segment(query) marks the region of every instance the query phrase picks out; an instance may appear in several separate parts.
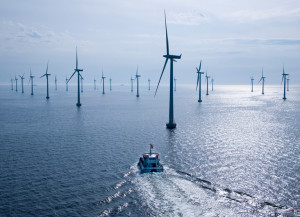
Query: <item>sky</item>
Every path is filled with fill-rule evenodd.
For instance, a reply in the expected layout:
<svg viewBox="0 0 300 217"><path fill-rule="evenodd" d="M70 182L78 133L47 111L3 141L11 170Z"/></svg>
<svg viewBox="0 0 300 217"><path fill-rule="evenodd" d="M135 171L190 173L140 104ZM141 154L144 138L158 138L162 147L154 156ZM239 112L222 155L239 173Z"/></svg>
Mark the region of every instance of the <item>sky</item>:
<svg viewBox="0 0 300 217"><path fill-rule="evenodd" d="M283 65L286 73L290 73L290 84L300 84L300 0L254 0L250 1L240 0L167 0L66 0L62 1L38 0L10 0L0 2L0 83L9 83L11 78L25 73L25 79L29 77L30 67L35 77L35 83L41 83L45 80L38 78L45 73L47 61L53 83L55 74L60 84L75 71L75 51L77 45L78 51L79 67L84 70L82 74L86 83L93 83L94 78L100 83L102 69L106 77L112 77L112 84L130 84L130 76L134 76L138 65L141 83L146 84L149 77L154 86L158 81L165 61L163 57L166 51L164 16L166 10L169 39L170 53L176 55L182 54L182 58L174 64L174 75L177 79L177 84L196 84L197 78L196 69L202 59L202 70L215 78L215 84L250 84L250 76L254 77L254 82L258 82L263 68L266 79L266 84L280 84ZM162 84L169 84L169 63L163 75Z"/></svg>

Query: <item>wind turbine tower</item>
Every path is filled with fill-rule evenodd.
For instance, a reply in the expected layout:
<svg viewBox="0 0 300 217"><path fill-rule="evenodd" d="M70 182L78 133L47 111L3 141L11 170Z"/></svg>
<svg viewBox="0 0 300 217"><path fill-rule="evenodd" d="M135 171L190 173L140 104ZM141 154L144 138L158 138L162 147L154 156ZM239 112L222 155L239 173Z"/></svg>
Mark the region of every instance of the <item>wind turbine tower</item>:
<svg viewBox="0 0 300 217"><path fill-rule="evenodd" d="M55 89L57 92L57 79L55 75Z"/></svg>
<svg viewBox="0 0 300 217"><path fill-rule="evenodd" d="M96 90L96 79L94 77L94 90Z"/></svg>
<svg viewBox="0 0 300 217"><path fill-rule="evenodd" d="M22 93L24 93L23 82L23 81L25 78L24 77L24 73L23 76L20 76L19 74L19 76L21 79Z"/></svg>
<svg viewBox="0 0 300 217"><path fill-rule="evenodd" d="M79 73L83 71L83 69L78 69L78 61L77 50L77 46L76 48L76 69L75 67L74 72L69 79L67 83L69 82L76 72L77 72L77 76L78 92L78 101L76 105L79 107L81 106L80 99L80 80L81 74Z"/></svg>
<svg viewBox="0 0 300 217"><path fill-rule="evenodd" d="M213 88L214 80L213 75L211 81L212 86L212 90L213 92Z"/></svg>
<svg viewBox="0 0 300 217"><path fill-rule="evenodd" d="M254 79L255 78L251 77L251 92L253 92L253 83Z"/></svg>
<svg viewBox="0 0 300 217"><path fill-rule="evenodd" d="M174 79L174 91L176 91L176 83L177 79L175 77ZM174 61L176 62L175 59Z"/></svg>
<svg viewBox="0 0 300 217"><path fill-rule="evenodd" d="M290 79L288 74L287 79L287 91L289 91L289 81Z"/></svg>
<svg viewBox="0 0 300 217"><path fill-rule="evenodd" d="M283 66L282 80L281 84L284 80L284 94L283 99L286 100L286 85L287 87L286 82L287 78L286 77L290 74L288 74L284 72L284 68Z"/></svg>
<svg viewBox="0 0 300 217"><path fill-rule="evenodd" d="M133 92L133 82L134 80L131 75L131 92Z"/></svg>
<svg viewBox="0 0 300 217"><path fill-rule="evenodd" d="M110 91L112 91L112 88L111 83L112 79L110 77Z"/></svg>
<svg viewBox="0 0 300 217"><path fill-rule="evenodd" d="M11 78L11 89L13 92L13 78Z"/></svg>
<svg viewBox="0 0 300 217"><path fill-rule="evenodd" d="M150 82L151 82L150 78L148 78L148 89L150 92Z"/></svg>
<svg viewBox="0 0 300 217"><path fill-rule="evenodd" d="M31 95L35 95L33 93L33 78L36 77L32 75L31 70L30 68L30 75L31 89Z"/></svg>
<svg viewBox="0 0 300 217"><path fill-rule="evenodd" d="M201 95L201 75L205 73L200 71L201 69L202 60L201 62L200 60L200 64L198 69L196 66L197 74L198 74L197 78L197 81L196 92L199 84L199 97L198 102L202 102Z"/></svg>
<svg viewBox="0 0 300 217"><path fill-rule="evenodd" d="M50 74L48 74L48 62L47 64L46 73L39 78L41 78L45 76L46 76L47 84L47 94L46 99L47 99L51 98L49 96L49 89L48 80L48 76L52 75Z"/></svg>
<svg viewBox="0 0 300 217"><path fill-rule="evenodd" d="M262 71L262 76L260 80L259 81L259 82L262 81L262 94L264 94L264 82L266 77L264 77L263 72L263 68Z"/></svg>
<svg viewBox="0 0 300 217"><path fill-rule="evenodd" d="M139 97L139 77L141 77L141 75L138 75L138 67L137 65L136 77L135 77L137 81L137 93L136 97Z"/></svg>
<svg viewBox="0 0 300 217"><path fill-rule="evenodd" d="M103 68L102 70L102 76L101 80L103 83L103 94L105 94L105 90L104 85L105 84L104 79L107 77L104 77L103 72Z"/></svg>
<svg viewBox="0 0 300 217"><path fill-rule="evenodd" d="M18 91L17 88L17 80L18 80L16 76L15 75L16 88L16 93Z"/></svg>
<svg viewBox="0 0 300 217"><path fill-rule="evenodd" d="M205 75L207 83L207 90L206 95L209 95L208 90L208 81L210 77L210 76L207 75L207 71L206 73L206 77Z"/></svg>
<svg viewBox="0 0 300 217"><path fill-rule="evenodd" d="M173 55L169 54L169 49L168 36L167 29L166 16L166 12L165 15L165 21L166 39L166 48L167 54L162 56L166 58L160 78L156 89L155 94L156 95L161 79L166 66L169 59L170 59L170 91L169 110L169 121L166 125L167 128L171 129L176 128L176 124L174 118L173 96L173 64L174 60L176 63L176 59L181 59L181 55Z"/></svg>

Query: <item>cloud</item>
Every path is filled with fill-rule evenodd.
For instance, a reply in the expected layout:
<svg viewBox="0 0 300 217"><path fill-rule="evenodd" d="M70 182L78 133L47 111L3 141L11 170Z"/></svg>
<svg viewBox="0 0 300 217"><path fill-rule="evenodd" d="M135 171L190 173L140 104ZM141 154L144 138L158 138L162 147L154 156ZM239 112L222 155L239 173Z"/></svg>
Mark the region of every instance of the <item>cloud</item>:
<svg viewBox="0 0 300 217"><path fill-rule="evenodd" d="M231 41L235 43L241 44L266 45L274 45L278 46L279 45L283 46L296 45L300 45L300 39L245 39L241 38L239 39L225 39L225 41Z"/></svg>
<svg viewBox="0 0 300 217"><path fill-rule="evenodd" d="M45 42L47 43L56 41L61 38L62 39L68 36L66 32L62 33L56 33L50 30L49 28L45 27L37 27L27 26L21 23L10 21L3 21L3 26L1 30L0 31L1 35L0 38L4 38L8 39L12 41L21 42L35 43L38 42L38 43Z"/></svg>
<svg viewBox="0 0 300 217"><path fill-rule="evenodd" d="M194 26L199 25L203 22L207 21L208 19L208 17L202 13L197 11L193 11L189 12L170 12L167 18L167 21L168 23L185 25Z"/></svg>
<svg viewBox="0 0 300 217"><path fill-rule="evenodd" d="M68 31L58 32L53 30L48 27L44 26L32 26L26 25L22 23L10 21L3 21L0 30L0 52L8 52L6 51L14 52L26 52L31 51L34 49L45 49L68 50L71 46L72 48L76 45L84 47L93 47L93 43L87 40L78 40L71 35Z"/></svg>
<svg viewBox="0 0 300 217"><path fill-rule="evenodd" d="M274 9L258 10L241 10L233 12L229 15L228 16L229 19L234 20L240 22L255 21L271 19L289 17L300 17L300 8L287 9L279 8L272 8Z"/></svg>

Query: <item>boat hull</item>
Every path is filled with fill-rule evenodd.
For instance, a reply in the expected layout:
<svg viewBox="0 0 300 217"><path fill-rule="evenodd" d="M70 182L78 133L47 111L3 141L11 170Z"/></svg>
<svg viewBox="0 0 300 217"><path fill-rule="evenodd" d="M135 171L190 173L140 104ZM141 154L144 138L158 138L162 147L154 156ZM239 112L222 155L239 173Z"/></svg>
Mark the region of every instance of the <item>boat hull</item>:
<svg viewBox="0 0 300 217"><path fill-rule="evenodd" d="M145 167L143 164L142 160L141 158L138 164L139 169L140 167L141 173L159 172L163 172L163 167L162 165L154 167Z"/></svg>

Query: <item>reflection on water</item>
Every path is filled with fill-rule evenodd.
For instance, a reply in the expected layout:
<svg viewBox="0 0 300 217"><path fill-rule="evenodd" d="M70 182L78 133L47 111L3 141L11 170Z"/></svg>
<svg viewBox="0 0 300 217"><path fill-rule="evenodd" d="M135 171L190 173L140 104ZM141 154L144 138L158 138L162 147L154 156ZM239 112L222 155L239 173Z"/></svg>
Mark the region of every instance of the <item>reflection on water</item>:
<svg viewBox="0 0 300 217"><path fill-rule="evenodd" d="M25 91L24 95L12 92L2 85L0 95L1 110L0 133L0 187L0 199L0 214L22 216L26 215L91 216L119 216L125 215L142 216L146 215L165 216L219 216L300 215L299 181L300 127L300 87L294 86L291 90L286 101L281 100L281 86L265 86L265 95L261 95L257 87L252 94L248 86L215 86L215 91L204 97L201 105L197 101L197 94L194 87L178 87L175 96L175 117L177 128L171 131L164 128L168 118L168 88L162 88L156 98L145 86L138 101L126 86L116 87L104 96L99 92L87 87L82 97L82 107L76 108L76 87L70 87L68 92L61 91L53 92L48 103L44 98L42 87L37 87L33 97ZM140 174L136 165L139 156L148 150L149 143L153 143L165 167L165 172L154 174Z"/></svg>

